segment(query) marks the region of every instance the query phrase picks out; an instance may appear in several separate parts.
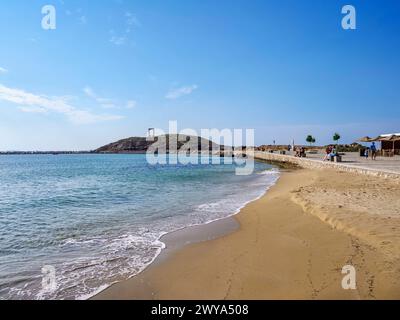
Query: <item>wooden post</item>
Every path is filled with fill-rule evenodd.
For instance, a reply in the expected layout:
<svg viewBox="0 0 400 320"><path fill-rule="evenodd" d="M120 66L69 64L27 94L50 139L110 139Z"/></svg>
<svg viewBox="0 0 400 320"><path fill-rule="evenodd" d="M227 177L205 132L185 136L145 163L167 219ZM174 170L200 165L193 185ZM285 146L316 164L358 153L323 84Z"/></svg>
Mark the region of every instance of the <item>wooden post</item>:
<svg viewBox="0 0 400 320"><path fill-rule="evenodd" d="M395 154L395 141L393 141L393 158Z"/></svg>

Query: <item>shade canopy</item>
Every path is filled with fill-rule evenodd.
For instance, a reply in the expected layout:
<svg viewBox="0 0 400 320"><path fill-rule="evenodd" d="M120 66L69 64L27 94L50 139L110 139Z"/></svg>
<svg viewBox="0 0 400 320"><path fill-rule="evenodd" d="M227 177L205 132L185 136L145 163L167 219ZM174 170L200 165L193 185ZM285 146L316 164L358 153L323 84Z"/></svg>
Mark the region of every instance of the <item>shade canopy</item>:
<svg viewBox="0 0 400 320"><path fill-rule="evenodd" d="M357 140L357 141L362 142L369 142L376 141L368 136L364 136L366 137L363 137Z"/></svg>
<svg viewBox="0 0 400 320"><path fill-rule="evenodd" d="M357 141L362 142L367 142L384 141L400 141L400 135L394 134L392 135L382 135L375 138L371 138L368 136L363 137L357 140Z"/></svg>
<svg viewBox="0 0 400 320"><path fill-rule="evenodd" d="M377 140L380 141L391 141L395 142L396 141L400 141L400 136L398 135L392 135L390 136L385 137L381 137Z"/></svg>

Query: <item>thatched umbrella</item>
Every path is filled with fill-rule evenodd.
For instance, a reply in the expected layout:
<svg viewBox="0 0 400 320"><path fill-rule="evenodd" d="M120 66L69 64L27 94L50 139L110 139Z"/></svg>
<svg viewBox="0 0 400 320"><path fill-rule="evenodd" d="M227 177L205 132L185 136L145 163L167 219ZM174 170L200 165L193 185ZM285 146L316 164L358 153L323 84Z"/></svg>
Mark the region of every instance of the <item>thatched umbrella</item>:
<svg viewBox="0 0 400 320"><path fill-rule="evenodd" d="M368 136L364 136L366 137L363 137L357 140L359 142L368 143L377 141L381 141L379 140L380 136L376 138L372 138Z"/></svg>
<svg viewBox="0 0 400 320"><path fill-rule="evenodd" d="M362 142L371 142L376 140L369 137L370 136L366 136L364 137L363 137L357 140L357 141Z"/></svg>

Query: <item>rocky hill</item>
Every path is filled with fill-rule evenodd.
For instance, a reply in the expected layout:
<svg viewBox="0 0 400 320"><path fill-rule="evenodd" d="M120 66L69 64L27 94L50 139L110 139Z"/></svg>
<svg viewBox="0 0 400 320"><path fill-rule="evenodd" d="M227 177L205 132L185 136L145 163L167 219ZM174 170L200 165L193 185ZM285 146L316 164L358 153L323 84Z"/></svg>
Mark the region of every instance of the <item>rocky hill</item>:
<svg viewBox="0 0 400 320"><path fill-rule="evenodd" d="M159 153L166 152L172 153L175 149L175 145L177 146L177 150L181 150L183 147L187 152L194 153L200 151L223 150L219 145L206 139L200 137L180 135L164 135L155 137L153 141L149 141L144 137L132 137L114 142L101 147L94 151L96 153L146 153L149 147L157 148Z"/></svg>

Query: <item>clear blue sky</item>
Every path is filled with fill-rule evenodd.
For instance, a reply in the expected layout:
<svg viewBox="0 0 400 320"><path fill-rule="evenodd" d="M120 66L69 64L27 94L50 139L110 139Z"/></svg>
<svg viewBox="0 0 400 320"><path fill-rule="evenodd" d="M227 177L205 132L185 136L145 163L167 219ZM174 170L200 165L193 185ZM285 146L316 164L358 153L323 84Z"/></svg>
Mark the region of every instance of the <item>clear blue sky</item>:
<svg viewBox="0 0 400 320"><path fill-rule="evenodd" d="M257 144L276 142L286 144L293 138L302 144L307 134L315 135L319 144L329 143L334 132L340 132L344 142L352 142L359 136L400 131L400 0L343 1L329 0L189 0L152 0L146 1L110 0L44 0L6 0L0 4L0 150L68 150L92 149L120 138L145 134L148 127L167 128L169 120L177 120L180 128L255 128ZM41 7L47 4L54 5L57 11L57 30L44 31L41 27ZM353 4L357 11L357 30L342 30L341 25L341 7L346 4Z"/></svg>

